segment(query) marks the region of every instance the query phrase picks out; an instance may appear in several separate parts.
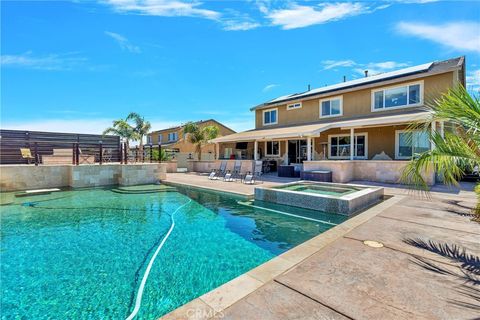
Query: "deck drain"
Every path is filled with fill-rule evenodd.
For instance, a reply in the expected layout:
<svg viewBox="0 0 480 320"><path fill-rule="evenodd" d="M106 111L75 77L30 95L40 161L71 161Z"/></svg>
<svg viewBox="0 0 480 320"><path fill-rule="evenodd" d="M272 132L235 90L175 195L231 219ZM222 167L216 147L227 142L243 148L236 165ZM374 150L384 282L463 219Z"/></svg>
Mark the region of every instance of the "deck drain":
<svg viewBox="0 0 480 320"><path fill-rule="evenodd" d="M364 244L370 247L375 248L380 248L384 247L383 243L378 242L376 241L370 240L366 240L362 242L364 243Z"/></svg>

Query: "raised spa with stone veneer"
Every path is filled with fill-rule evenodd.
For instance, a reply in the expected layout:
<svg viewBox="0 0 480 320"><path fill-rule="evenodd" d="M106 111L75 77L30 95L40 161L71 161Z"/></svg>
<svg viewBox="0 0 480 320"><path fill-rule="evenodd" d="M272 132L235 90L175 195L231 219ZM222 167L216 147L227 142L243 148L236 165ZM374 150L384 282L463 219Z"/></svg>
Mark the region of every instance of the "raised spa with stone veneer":
<svg viewBox="0 0 480 320"><path fill-rule="evenodd" d="M259 187L255 188L255 199L258 200L316 210L332 213L351 215L376 203L383 199L384 191L382 187L377 187L348 184L325 183L306 181L299 181L275 187Z"/></svg>

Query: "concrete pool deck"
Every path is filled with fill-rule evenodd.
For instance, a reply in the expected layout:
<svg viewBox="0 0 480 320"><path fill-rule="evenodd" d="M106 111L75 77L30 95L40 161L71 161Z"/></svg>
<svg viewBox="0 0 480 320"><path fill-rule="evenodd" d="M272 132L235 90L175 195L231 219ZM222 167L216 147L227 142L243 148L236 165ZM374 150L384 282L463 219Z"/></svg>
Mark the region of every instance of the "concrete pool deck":
<svg viewBox="0 0 480 320"><path fill-rule="evenodd" d="M432 192L430 199L421 198L398 186L388 186L384 192L393 197L221 286L164 316L164 319L470 319L477 318L480 311L480 224L473 222L466 216L476 201L473 191L448 192L440 186L433 190L444 192ZM383 243L382 248L373 248L364 244L365 239ZM225 188L226 182L213 181L226 192L234 187ZM176 176L167 176L167 180L178 181ZM198 179L190 177L189 182ZM249 190L242 189L246 195Z"/></svg>

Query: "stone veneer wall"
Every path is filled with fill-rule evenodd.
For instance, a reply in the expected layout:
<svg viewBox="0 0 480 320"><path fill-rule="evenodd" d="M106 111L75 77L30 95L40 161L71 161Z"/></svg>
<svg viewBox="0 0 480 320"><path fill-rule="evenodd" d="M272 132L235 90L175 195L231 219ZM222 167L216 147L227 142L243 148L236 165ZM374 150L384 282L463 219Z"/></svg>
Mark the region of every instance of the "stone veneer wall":
<svg viewBox="0 0 480 320"><path fill-rule="evenodd" d="M235 162L235 160L204 160L200 161L196 160L190 160L187 164L187 170L190 172L195 172L208 173L215 169L219 169L222 161L227 161L226 170L233 170ZM241 160L241 172L244 173L248 171L253 171L254 161L252 160Z"/></svg>
<svg viewBox="0 0 480 320"><path fill-rule="evenodd" d="M351 161L347 160L323 160L317 161L304 162L304 170L328 170L332 171L332 176L333 182L345 183L354 180L360 180L385 183L400 183L400 178L403 170L409 161L385 160L355 160ZM433 185L435 182L435 176L434 172L425 172L423 176L426 180L428 185Z"/></svg>
<svg viewBox="0 0 480 320"><path fill-rule="evenodd" d="M131 164L127 165L115 164L93 165L81 165L77 166L69 165L58 165L60 166L48 165L37 166L29 165L4 165L0 166L0 191L10 191L34 189L64 187L93 187L118 184L125 185L154 183L158 181L166 178L167 163L145 163L143 164Z"/></svg>

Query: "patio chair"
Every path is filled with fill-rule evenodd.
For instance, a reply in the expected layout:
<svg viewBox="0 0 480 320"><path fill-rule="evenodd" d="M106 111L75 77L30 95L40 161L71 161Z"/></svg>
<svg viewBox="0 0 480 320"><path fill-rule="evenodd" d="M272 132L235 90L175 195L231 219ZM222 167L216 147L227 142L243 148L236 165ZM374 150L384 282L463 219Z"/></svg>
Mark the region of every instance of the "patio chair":
<svg viewBox="0 0 480 320"><path fill-rule="evenodd" d="M79 147L79 164L94 164L95 162L95 156L84 153L83 153L81 149Z"/></svg>
<svg viewBox="0 0 480 320"><path fill-rule="evenodd" d="M103 162L112 162L112 160L113 154L112 149L103 149L102 158Z"/></svg>
<svg viewBox="0 0 480 320"><path fill-rule="evenodd" d="M240 160L236 160L234 164L234 166L233 170L228 172L225 176L224 180L227 181L235 181L239 179L242 180L243 178L242 174L241 173L241 168L242 164Z"/></svg>
<svg viewBox="0 0 480 320"><path fill-rule="evenodd" d="M245 176L243 180L243 183L246 184L254 184L258 181L262 183L263 183L262 174L262 161L256 161L253 173L249 171Z"/></svg>
<svg viewBox="0 0 480 320"><path fill-rule="evenodd" d="M26 159L28 164L30 164L32 159L34 159L34 158L31 153L31 150L28 148L20 148L21 155L23 159Z"/></svg>
<svg viewBox="0 0 480 320"><path fill-rule="evenodd" d="M220 165L219 169L213 169L209 175L208 179L209 178L211 180L217 180L221 177L224 177L226 173L226 169L227 163L226 161L222 161L220 164Z"/></svg>

